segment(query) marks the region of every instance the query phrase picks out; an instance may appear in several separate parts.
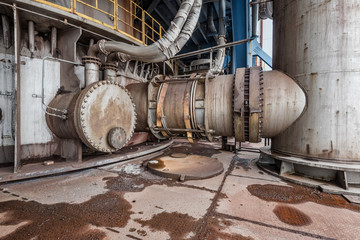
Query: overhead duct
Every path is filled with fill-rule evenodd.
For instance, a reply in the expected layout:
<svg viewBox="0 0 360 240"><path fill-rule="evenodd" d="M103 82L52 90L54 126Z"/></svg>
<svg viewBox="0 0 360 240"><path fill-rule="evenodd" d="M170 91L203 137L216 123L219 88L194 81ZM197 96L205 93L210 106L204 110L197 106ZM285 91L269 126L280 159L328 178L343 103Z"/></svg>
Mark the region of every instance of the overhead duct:
<svg viewBox="0 0 360 240"><path fill-rule="evenodd" d="M219 26L218 41L218 45L222 45L226 43L226 28L225 21L226 11L225 13L226 5L225 0L219 0ZM221 48L217 50L214 66L210 69L210 74L215 75L221 73L223 67L225 56L225 48Z"/></svg>
<svg viewBox="0 0 360 240"><path fill-rule="evenodd" d="M184 45L191 35L195 28L200 14L202 1L200 0L186 0L181 3L180 8L165 35L155 43L147 46L135 46L121 42L109 41L101 40L90 48L88 52L89 56L95 57L98 52L107 55L113 52L119 52L128 55L128 60L137 60L147 62L158 62L166 60L174 56Z"/></svg>

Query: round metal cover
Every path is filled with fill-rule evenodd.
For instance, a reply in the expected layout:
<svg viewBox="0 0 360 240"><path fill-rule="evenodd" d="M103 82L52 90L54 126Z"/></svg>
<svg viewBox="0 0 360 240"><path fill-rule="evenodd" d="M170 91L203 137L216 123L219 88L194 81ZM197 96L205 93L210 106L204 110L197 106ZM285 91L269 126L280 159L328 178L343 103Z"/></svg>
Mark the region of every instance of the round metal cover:
<svg viewBox="0 0 360 240"><path fill-rule="evenodd" d="M136 118L135 107L129 94L126 89L125 89L116 82L110 81L100 81L90 85L83 90L77 100L74 113L75 113L75 127L82 141L90 148L97 151L106 152L114 152L118 150L128 142L131 138L135 128ZM112 129L123 129L119 132L121 138L123 138L120 142L116 143L116 131ZM110 137L113 141L109 142Z"/></svg>
<svg viewBox="0 0 360 240"><path fill-rule="evenodd" d="M170 157L177 158L184 158L188 156L188 154L182 153L174 153L170 154Z"/></svg>
<svg viewBox="0 0 360 240"><path fill-rule="evenodd" d="M209 178L217 175L223 172L224 168L222 163L217 160L217 159L199 155L187 155L186 157L180 158L169 156L163 156L152 160L148 162L148 169L153 173L160 176L170 178L183 180L193 180Z"/></svg>

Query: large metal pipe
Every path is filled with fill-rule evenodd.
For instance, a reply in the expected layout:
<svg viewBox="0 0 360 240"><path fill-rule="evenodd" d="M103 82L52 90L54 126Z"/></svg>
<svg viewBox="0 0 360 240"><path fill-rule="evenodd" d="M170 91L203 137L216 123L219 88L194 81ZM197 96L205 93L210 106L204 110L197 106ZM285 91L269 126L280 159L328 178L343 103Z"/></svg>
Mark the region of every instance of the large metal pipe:
<svg viewBox="0 0 360 240"><path fill-rule="evenodd" d="M160 57L164 60L168 59L173 55L167 56L174 53L168 52L169 47L175 42L177 37L179 36L180 32L184 30L183 28L189 15L191 15L194 3L195 2L201 4L201 0L184 0L181 4L179 10L176 15L165 35L155 43L144 47L135 46L121 42L109 41L100 41L95 45L89 49L88 55L95 56L97 52L102 52L100 53L107 54L113 52L119 52L123 53L128 54L131 60L150 61L155 58L156 59Z"/></svg>
<svg viewBox="0 0 360 240"><path fill-rule="evenodd" d="M214 3L210 2L206 5L207 7L207 30L209 35L216 34L217 32L217 30L214 23L214 17L213 4Z"/></svg>
<svg viewBox="0 0 360 240"><path fill-rule="evenodd" d="M29 43L28 41L29 45L29 50L31 54L34 54L35 50L35 39L34 26L34 22L32 21L28 21L28 31Z"/></svg>
<svg viewBox="0 0 360 240"><path fill-rule="evenodd" d="M205 76L201 74L174 78L166 78L157 75L148 86L147 93L143 84L140 88L137 84L130 85L128 88L133 98L138 115L147 116L147 119L141 118L137 124L138 131L145 131L147 126L157 138L164 139L180 134L185 134L189 140L205 137L210 140L215 136L223 136L234 137L239 141L259 142L262 137L272 137L283 131L293 123L301 114L306 104L306 98L302 88L288 76L278 71L263 72L258 68L238 69L235 75L224 75L213 77L209 73Z"/></svg>
<svg viewBox="0 0 360 240"><path fill-rule="evenodd" d="M53 57L57 57L54 55L56 55L57 43L57 28L55 27L51 27L51 54Z"/></svg>
<svg viewBox="0 0 360 240"><path fill-rule="evenodd" d="M11 38L10 25L8 16L4 15L1 15L2 25L3 37L3 41L5 48L10 48L11 44Z"/></svg>
<svg viewBox="0 0 360 240"><path fill-rule="evenodd" d="M226 42L226 28L225 21L226 11L225 13L226 7L225 0L219 0L219 30L218 41L218 45L224 45ZM215 59L214 66L210 69L211 74L215 75L221 73L223 67L225 56L225 48L221 48L217 50L216 58Z"/></svg>

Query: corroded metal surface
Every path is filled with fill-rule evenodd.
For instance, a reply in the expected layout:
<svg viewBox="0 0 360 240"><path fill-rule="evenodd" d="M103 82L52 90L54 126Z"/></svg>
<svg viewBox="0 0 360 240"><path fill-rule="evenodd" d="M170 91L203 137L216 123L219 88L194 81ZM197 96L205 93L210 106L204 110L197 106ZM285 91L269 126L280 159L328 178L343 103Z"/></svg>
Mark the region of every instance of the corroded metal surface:
<svg viewBox="0 0 360 240"><path fill-rule="evenodd" d="M135 84L131 84L126 86L126 88L129 92L135 105L135 111L137 115L137 119L135 129L135 131L146 131L148 127L147 120L148 112L148 107L147 94L148 84L146 83L137 83Z"/></svg>
<svg viewBox="0 0 360 240"><path fill-rule="evenodd" d="M232 104L233 100L233 85L234 75L222 75L212 79L209 79L206 85L205 101L206 103L205 107L207 112L207 117L208 125L209 129L213 130L215 136L233 136L233 108Z"/></svg>
<svg viewBox="0 0 360 240"><path fill-rule="evenodd" d="M128 142L129 142L133 134L135 128L136 116L135 107L130 96L127 91L116 82L108 81L101 81L90 85L80 92L58 95L50 104L50 106L62 109L66 109L68 113L66 121L62 119L47 114L47 123L52 132L60 138L67 139L80 138L84 144L95 151L108 152L113 152L118 150ZM120 138L116 138L111 129L122 129ZM51 114L54 111L48 108L48 110Z"/></svg>
<svg viewBox="0 0 360 240"><path fill-rule="evenodd" d="M59 94L50 102L49 107L61 109L66 109L68 114L67 117L67 121L60 118L49 115L46 115L46 120L47 124L50 129L57 137L65 139L78 138L78 135L75 128L74 117L74 109L77 97L79 96L80 92L76 92L63 94ZM52 114L57 114L57 112L49 108L47 111Z"/></svg>
<svg viewBox="0 0 360 240"><path fill-rule="evenodd" d="M126 138L126 143L130 140L134 132L136 119L135 108L131 98L126 89L125 89L115 82L107 81L101 81L90 85L83 90L77 100L75 110L75 125L78 133L83 142L90 148L97 151L108 152L113 152L120 149L111 146L107 141L110 130L114 128L121 128L124 130Z"/></svg>
<svg viewBox="0 0 360 240"><path fill-rule="evenodd" d="M307 92L307 109L299 119L285 131L272 140L272 150L286 155L297 156L325 161L355 163L360 161L360 143L359 139L360 131L358 103L360 99L359 90L360 86L359 77L360 68L359 66L360 52L358 22L360 10L360 3L356 0L343 1L339 0L327 1L323 0L315 1L297 1L286 0L274 2L274 46L273 67L293 76L304 88Z"/></svg>
<svg viewBox="0 0 360 240"><path fill-rule="evenodd" d="M236 70L234 81L233 98L233 102L234 126L234 135L236 140L242 142L246 141L245 140L244 129L244 86L245 68L240 68Z"/></svg>
<svg viewBox="0 0 360 240"><path fill-rule="evenodd" d="M170 178L183 180L202 179L209 178L216 175L220 174L224 169L222 163L217 160L217 159L199 155L194 155L190 154L183 157L178 157L182 155L177 155L163 156L152 160L148 162L148 167L151 172L157 175Z"/></svg>

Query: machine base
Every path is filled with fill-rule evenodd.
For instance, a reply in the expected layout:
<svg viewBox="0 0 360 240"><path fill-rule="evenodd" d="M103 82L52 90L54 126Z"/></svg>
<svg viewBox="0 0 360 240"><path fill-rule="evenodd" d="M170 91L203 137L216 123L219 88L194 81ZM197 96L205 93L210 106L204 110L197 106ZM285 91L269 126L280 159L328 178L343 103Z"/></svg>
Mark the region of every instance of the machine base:
<svg viewBox="0 0 360 240"><path fill-rule="evenodd" d="M258 162L258 166L269 173L291 182L311 187L321 188L325 192L339 194L360 195L360 164L347 164L330 162L306 160L301 158L288 156L277 154L272 152L268 146L260 149L261 154Z"/></svg>

